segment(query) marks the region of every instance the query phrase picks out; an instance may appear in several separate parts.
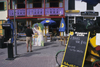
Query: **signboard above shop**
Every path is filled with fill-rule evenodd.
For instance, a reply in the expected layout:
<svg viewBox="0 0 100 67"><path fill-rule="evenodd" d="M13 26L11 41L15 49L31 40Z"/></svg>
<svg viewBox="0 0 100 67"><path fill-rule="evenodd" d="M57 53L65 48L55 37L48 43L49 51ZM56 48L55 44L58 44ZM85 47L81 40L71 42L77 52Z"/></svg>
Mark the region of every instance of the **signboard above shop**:
<svg viewBox="0 0 100 67"><path fill-rule="evenodd" d="M85 12L81 12L81 15L88 16L98 16L98 12L87 11Z"/></svg>
<svg viewBox="0 0 100 67"><path fill-rule="evenodd" d="M38 18L36 19L39 20L45 20L45 18ZM46 18L47 19L52 19L50 18Z"/></svg>
<svg viewBox="0 0 100 67"><path fill-rule="evenodd" d="M81 11L79 10L67 10L64 12L69 13L79 13Z"/></svg>

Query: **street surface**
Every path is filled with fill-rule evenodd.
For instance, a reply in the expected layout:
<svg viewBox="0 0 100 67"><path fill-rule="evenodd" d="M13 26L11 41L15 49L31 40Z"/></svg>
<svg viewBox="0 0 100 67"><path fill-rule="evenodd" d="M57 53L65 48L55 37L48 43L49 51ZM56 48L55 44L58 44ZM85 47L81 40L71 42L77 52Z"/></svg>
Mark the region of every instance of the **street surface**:
<svg viewBox="0 0 100 67"><path fill-rule="evenodd" d="M17 54L18 54L16 58L13 60L4 60L8 58L8 55L7 48L0 48L0 67L57 67L57 66L55 58L56 53L60 50L65 49L65 46L62 46L60 41L53 40L52 42L45 42L45 46L44 47L42 46L33 46L33 52L27 52L26 47L26 42L24 41L17 40ZM90 64L85 64L85 67L90 67ZM15 47L13 47L14 56L15 58Z"/></svg>

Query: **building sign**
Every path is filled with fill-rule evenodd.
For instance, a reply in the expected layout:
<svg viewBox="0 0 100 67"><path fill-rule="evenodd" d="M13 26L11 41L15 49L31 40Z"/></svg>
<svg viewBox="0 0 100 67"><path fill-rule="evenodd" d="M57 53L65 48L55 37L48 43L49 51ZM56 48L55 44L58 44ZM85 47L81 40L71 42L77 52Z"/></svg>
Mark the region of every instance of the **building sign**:
<svg viewBox="0 0 100 67"><path fill-rule="evenodd" d="M81 15L90 16L98 16L98 12L94 12L88 11L90 12L81 12Z"/></svg>
<svg viewBox="0 0 100 67"><path fill-rule="evenodd" d="M67 10L64 12L69 13L79 13L81 11L79 10Z"/></svg>
<svg viewBox="0 0 100 67"><path fill-rule="evenodd" d="M37 18L37 20L41 20L50 19L52 18Z"/></svg>

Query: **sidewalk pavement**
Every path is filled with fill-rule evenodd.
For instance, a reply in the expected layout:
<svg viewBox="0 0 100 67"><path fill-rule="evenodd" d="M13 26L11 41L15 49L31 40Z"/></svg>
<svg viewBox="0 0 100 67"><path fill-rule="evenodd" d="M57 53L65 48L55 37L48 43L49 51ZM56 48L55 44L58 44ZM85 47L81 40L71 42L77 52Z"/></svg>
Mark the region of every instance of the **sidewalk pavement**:
<svg viewBox="0 0 100 67"><path fill-rule="evenodd" d="M0 48L0 67L57 67L57 64L55 58L56 53L60 50L65 49L65 46L62 46L60 41L57 41L55 40L51 42L47 42L43 43L46 45L44 46L34 46L32 47L33 51L34 52L27 52L26 47L26 42L24 40L26 39L24 38L21 39L25 39L22 41L18 39L17 40L17 54L18 54L16 58L13 60L4 60L8 58L8 55L7 48ZM15 47L13 47L13 48L14 58L15 56ZM88 64L83 67L90 67L90 65Z"/></svg>
<svg viewBox="0 0 100 67"><path fill-rule="evenodd" d="M33 51L34 52L27 52L26 47L26 43L23 39L23 41L17 40L17 54L18 54L16 58L13 60L4 60L8 58L8 55L7 48L0 48L0 67L56 67L56 62L55 57L56 53L60 50L65 49L65 46L62 46L60 42L59 41L45 42L45 46L34 46L32 47ZM13 48L14 58L15 56L15 47L13 47Z"/></svg>

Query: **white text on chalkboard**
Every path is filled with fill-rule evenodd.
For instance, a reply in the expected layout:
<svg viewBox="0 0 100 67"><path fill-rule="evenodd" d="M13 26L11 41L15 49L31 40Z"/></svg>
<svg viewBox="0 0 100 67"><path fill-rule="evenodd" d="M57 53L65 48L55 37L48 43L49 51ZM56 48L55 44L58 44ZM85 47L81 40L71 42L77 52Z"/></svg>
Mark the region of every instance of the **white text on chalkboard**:
<svg viewBox="0 0 100 67"><path fill-rule="evenodd" d="M75 32L76 36L84 36L88 33L79 32Z"/></svg>
<svg viewBox="0 0 100 67"><path fill-rule="evenodd" d="M83 41L78 41L80 40L74 42L76 42L77 43L83 45L81 44L86 44L86 42L82 40Z"/></svg>

